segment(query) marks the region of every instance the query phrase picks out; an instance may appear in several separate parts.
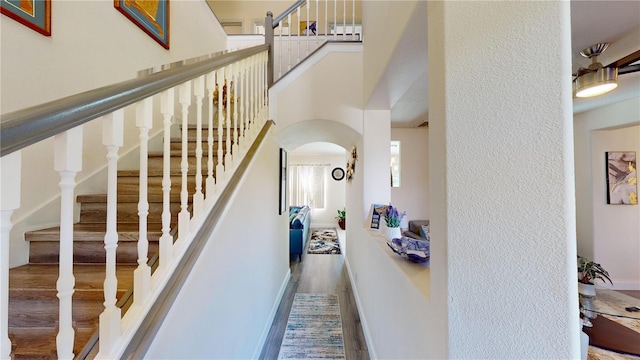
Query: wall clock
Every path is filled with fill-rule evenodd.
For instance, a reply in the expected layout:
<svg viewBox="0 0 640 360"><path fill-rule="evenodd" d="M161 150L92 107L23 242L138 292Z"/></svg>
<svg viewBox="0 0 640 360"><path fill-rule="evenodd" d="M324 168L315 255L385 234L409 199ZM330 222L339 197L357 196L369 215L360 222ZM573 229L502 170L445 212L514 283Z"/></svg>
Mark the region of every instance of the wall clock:
<svg viewBox="0 0 640 360"><path fill-rule="evenodd" d="M337 167L332 170L331 174L334 180L339 181L343 179L345 175L345 172L342 168L338 167Z"/></svg>

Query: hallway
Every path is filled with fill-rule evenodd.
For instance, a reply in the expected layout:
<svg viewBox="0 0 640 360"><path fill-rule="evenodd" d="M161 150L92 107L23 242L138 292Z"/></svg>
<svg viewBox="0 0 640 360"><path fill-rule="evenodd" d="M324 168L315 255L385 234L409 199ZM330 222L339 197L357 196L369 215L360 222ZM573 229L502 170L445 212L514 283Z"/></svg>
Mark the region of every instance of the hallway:
<svg viewBox="0 0 640 360"><path fill-rule="evenodd" d="M339 296L342 321L345 354L347 360L365 360L369 359L368 351L348 274L343 256L339 255L315 254L307 254L305 250L301 261L295 260L290 261L291 276L263 349L260 358L266 360L277 359L295 293L335 293ZM342 248L345 238L345 231L338 230L338 234ZM309 240L306 245L308 249Z"/></svg>

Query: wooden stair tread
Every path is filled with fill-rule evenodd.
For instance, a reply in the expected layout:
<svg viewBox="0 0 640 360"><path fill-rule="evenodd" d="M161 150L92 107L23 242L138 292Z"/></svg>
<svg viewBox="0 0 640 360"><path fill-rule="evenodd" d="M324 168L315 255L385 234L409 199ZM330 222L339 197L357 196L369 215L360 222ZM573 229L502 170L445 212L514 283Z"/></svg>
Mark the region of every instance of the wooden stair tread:
<svg viewBox="0 0 640 360"><path fill-rule="evenodd" d="M9 329L9 336L13 345L13 355L15 360L27 359L32 360L57 359L57 355L55 351L56 346L56 337L58 330L55 328L26 328L14 327ZM90 338L97 327L76 327L75 332L74 354L78 354L84 345Z"/></svg>
<svg viewBox="0 0 640 360"><path fill-rule="evenodd" d="M92 194L90 195L78 195L75 200L80 203L107 203L107 194ZM117 199L118 203L133 203L137 204L139 200L138 194L133 194L124 192L118 194ZM149 192L148 197L148 203L160 202L159 203L163 202L163 193ZM180 202L180 193L172 187L172 191L170 193L170 202Z"/></svg>
<svg viewBox="0 0 640 360"><path fill-rule="evenodd" d="M59 264L27 264L9 270L9 278L10 290L43 290L56 289L56 282L58 278L59 268ZM87 290L98 290L102 293L103 285L106 269L104 264L74 264L73 268L75 280L75 286L76 292ZM118 279L118 290L125 291L132 287L133 281L133 272L137 266L129 264L116 264L116 272Z"/></svg>
<svg viewBox="0 0 640 360"><path fill-rule="evenodd" d="M78 223L74 225L74 241L98 241L100 236L104 237L107 225L103 223L89 224ZM49 228L36 230L25 233L25 240L30 241L59 241L59 237L60 227L53 227ZM139 225L134 223L118 224L117 229L119 237L117 241L138 241ZM157 241L162 234L161 229L155 229L148 227L147 232L149 241Z"/></svg>

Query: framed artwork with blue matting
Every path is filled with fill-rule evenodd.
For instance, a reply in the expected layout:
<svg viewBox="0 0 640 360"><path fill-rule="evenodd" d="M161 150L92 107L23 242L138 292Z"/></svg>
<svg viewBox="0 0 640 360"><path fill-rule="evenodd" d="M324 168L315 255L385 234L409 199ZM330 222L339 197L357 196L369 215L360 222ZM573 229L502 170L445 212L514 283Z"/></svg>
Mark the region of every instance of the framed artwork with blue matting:
<svg viewBox="0 0 640 360"><path fill-rule="evenodd" d="M114 6L119 11L166 49L169 49L169 0L114 0Z"/></svg>
<svg viewBox="0 0 640 360"><path fill-rule="evenodd" d="M0 7L1 13L46 36L51 36L51 0L0 0Z"/></svg>

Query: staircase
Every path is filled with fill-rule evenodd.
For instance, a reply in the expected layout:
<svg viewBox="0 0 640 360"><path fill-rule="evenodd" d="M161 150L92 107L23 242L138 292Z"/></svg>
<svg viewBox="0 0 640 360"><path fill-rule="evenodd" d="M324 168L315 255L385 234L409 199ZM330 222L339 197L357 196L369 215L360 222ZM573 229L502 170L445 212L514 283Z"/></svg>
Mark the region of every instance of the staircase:
<svg viewBox="0 0 640 360"><path fill-rule="evenodd" d="M9 270L9 334L12 344L12 353L15 359L56 359L56 340L59 302L57 297L56 282L58 278L59 226L25 233L25 238L29 243L30 249L29 264L14 268ZM98 329L98 317L104 309L103 283L105 278L105 257L104 240L106 225L107 195L79 195L75 198L80 205L80 221L74 225L74 263L75 291L73 295L73 321L75 333L74 353L77 357L85 345ZM131 304L133 284L133 272L137 265L139 171L123 170L118 172L118 183L117 226L118 232L117 263L116 267L118 282L117 299L123 315ZM158 250L158 242L162 232L162 198L163 154L159 153L149 153L148 168L148 191L149 213L148 217L149 265L155 268ZM177 216L180 210L182 138L171 138L171 189L170 193L171 223L171 234L176 238ZM188 127L189 147L188 192L193 195L195 187L196 159L195 155L196 127ZM203 140L203 156L202 160L203 190L207 173L207 143ZM218 148L218 135L215 129L213 136L216 141L214 149ZM202 129L202 138L207 140L208 130ZM214 168L218 158L214 153ZM190 196L189 207L193 203Z"/></svg>

